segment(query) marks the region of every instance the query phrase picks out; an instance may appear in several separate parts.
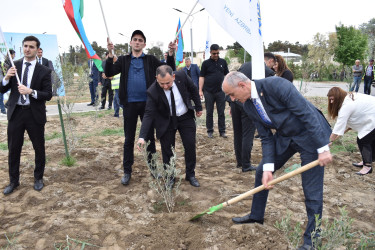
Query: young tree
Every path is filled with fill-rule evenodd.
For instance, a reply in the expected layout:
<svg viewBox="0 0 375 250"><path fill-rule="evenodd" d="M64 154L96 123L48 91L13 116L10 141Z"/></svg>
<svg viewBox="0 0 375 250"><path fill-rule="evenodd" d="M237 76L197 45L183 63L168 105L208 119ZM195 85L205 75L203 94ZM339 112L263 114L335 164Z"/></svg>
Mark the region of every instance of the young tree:
<svg viewBox="0 0 375 250"><path fill-rule="evenodd" d="M321 80L322 73L324 68L330 63L332 55L329 52L329 41L326 37L325 35L318 33L314 36L312 43L308 45L309 52L308 53L308 62L312 64L313 66L313 71L317 71L318 75Z"/></svg>
<svg viewBox="0 0 375 250"><path fill-rule="evenodd" d="M368 38L368 45L369 57L370 59L375 58L375 17L368 22L369 23L364 23L359 26L359 28L363 34L367 34Z"/></svg>
<svg viewBox="0 0 375 250"><path fill-rule="evenodd" d="M365 57L365 53L367 49L367 35L363 34L360 30L356 29L352 26L347 27L341 24L340 26L336 26L336 32L337 36L338 44L334 51L335 53L334 60L341 63L346 66L354 65L356 59L363 60Z"/></svg>

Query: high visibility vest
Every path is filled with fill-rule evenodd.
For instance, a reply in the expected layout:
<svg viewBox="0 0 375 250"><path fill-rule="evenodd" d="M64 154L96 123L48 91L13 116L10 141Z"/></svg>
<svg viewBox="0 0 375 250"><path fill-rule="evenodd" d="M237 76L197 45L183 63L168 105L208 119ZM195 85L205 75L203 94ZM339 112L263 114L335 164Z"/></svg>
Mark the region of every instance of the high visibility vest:
<svg viewBox="0 0 375 250"><path fill-rule="evenodd" d="M119 89L120 79L121 73L120 73L116 75L112 78L111 82L111 86L112 90Z"/></svg>

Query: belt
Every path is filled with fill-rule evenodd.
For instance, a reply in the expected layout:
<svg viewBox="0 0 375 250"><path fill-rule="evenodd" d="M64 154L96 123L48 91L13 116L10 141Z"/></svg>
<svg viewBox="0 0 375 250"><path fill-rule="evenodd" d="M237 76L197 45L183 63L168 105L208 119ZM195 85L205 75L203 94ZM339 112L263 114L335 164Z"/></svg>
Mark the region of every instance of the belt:
<svg viewBox="0 0 375 250"><path fill-rule="evenodd" d="M32 107L29 105L18 105L16 106L22 109L29 109Z"/></svg>

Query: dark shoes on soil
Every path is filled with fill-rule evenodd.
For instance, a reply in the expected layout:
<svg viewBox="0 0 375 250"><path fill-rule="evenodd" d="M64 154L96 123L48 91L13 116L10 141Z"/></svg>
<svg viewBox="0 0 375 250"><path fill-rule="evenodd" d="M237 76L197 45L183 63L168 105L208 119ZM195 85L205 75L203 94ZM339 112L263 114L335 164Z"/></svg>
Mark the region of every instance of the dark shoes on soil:
<svg viewBox="0 0 375 250"><path fill-rule="evenodd" d="M34 185L34 190L39 191L41 191L42 190L44 186L43 179L38 179L40 180L35 180Z"/></svg>
<svg viewBox="0 0 375 250"><path fill-rule="evenodd" d="M310 245L305 244L301 246L296 250L313 250L314 248Z"/></svg>
<svg viewBox="0 0 375 250"><path fill-rule="evenodd" d="M207 132L208 138L213 138L213 133L212 132L208 132L208 134Z"/></svg>
<svg viewBox="0 0 375 250"><path fill-rule="evenodd" d="M5 194L3 195L8 195L14 191L19 185L19 183L11 183L7 186L6 187L3 192Z"/></svg>
<svg viewBox="0 0 375 250"><path fill-rule="evenodd" d="M189 181L190 184L195 187L199 187L200 185L198 181L195 177L187 177L186 180Z"/></svg>
<svg viewBox="0 0 375 250"><path fill-rule="evenodd" d="M121 184L126 185L128 185L130 181L131 177L131 174L129 174L125 173L121 180Z"/></svg>
<svg viewBox="0 0 375 250"><path fill-rule="evenodd" d="M255 171L257 168L253 166L248 166L250 167L242 167L242 172Z"/></svg>
<svg viewBox="0 0 375 250"><path fill-rule="evenodd" d="M356 163L352 163L352 165L359 168L363 167L363 164Z"/></svg>
<svg viewBox="0 0 375 250"><path fill-rule="evenodd" d="M225 132L223 133L222 134L221 132L220 137L224 138L228 138Z"/></svg>
<svg viewBox="0 0 375 250"><path fill-rule="evenodd" d="M255 220L250 218L250 214L249 214L247 215L246 215L242 217L236 217L232 218L232 220L235 224L239 224L254 223L263 224L264 222L264 220Z"/></svg>

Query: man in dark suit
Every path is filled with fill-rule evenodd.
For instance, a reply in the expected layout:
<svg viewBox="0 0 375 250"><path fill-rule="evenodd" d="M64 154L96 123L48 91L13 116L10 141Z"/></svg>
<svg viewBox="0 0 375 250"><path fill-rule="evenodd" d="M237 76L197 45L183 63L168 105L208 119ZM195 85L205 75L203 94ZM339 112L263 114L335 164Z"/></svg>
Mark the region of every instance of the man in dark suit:
<svg viewBox="0 0 375 250"><path fill-rule="evenodd" d="M132 33L130 43L132 50L130 54L118 57L117 61L114 64L112 51L114 48L113 44L107 39L107 47L109 52L105 70L105 76L111 77L121 73L120 79L119 94L120 105L123 105L124 129L125 138L124 147L123 159L124 175L121 180L122 185L128 185L131 179L132 167L134 163L134 142L138 119L143 119L147 98L147 90L154 81L155 77L156 68L164 64L158 60L155 56L144 54L143 51L146 45L146 38L144 34L141 30L136 30ZM175 69L174 52L176 48L176 43L169 43L169 50L166 63ZM149 133L146 139L151 141L147 150L152 153L156 152L153 129L150 129Z"/></svg>
<svg viewBox="0 0 375 250"><path fill-rule="evenodd" d="M197 64L192 64L190 58L186 58L185 61L185 65L186 65L183 69L188 76L192 79L194 83L198 90L199 88L199 80L200 70Z"/></svg>
<svg viewBox="0 0 375 250"><path fill-rule="evenodd" d="M49 67L49 61L48 59L43 57L43 49L41 48L39 48L37 53L37 57L36 58L37 62L47 67Z"/></svg>
<svg viewBox="0 0 375 250"><path fill-rule="evenodd" d="M202 107L198 91L191 79L185 73L180 71L173 73L172 68L166 64L157 68L156 73L156 81L150 87L147 92L148 97L145 112L137 145L138 149L144 145L147 134L154 123L156 131L156 137L160 140L164 165L169 163L173 153L171 147L175 148L175 139L176 131L179 131L185 151L186 179L192 186L199 187L199 183L195 177L196 153L196 127L193 107L190 100L194 100L196 114L199 118L202 114ZM169 186L173 186L175 180L173 177Z"/></svg>
<svg viewBox="0 0 375 250"><path fill-rule="evenodd" d="M89 74L89 78L90 76L91 80L89 83L89 89L91 98L91 102L86 106L96 106L96 102L98 98L97 89L98 86L100 81L100 73L93 60L91 58L89 61L88 59Z"/></svg>
<svg viewBox="0 0 375 250"><path fill-rule="evenodd" d="M11 89L11 93L9 99L8 116L8 144L9 156L8 160L9 168L10 183L4 190L5 195L12 193L15 188L19 186L19 171L20 159L24 138L24 133L26 129L35 151L34 189L40 191L43 187L43 177L45 165L45 150L44 129L46 121L46 109L45 102L51 99L52 95L51 76L51 70L44 66L36 62L37 49L39 48L40 44L39 40L33 36L26 36L23 41L23 48L24 58L15 62L15 66L9 69L0 86L0 92L4 93ZM19 86L15 74L18 74L21 83Z"/></svg>
<svg viewBox="0 0 375 250"><path fill-rule="evenodd" d="M114 94L112 88L111 83L112 77L106 77L105 73L103 72L99 72L99 76L100 78L99 83L101 84L102 88L101 97L101 101L102 105L101 105L100 109L105 109L106 97L108 91L108 110L111 110L113 101ZM106 60L104 60L102 63L102 67L104 71L106 64ZM106 52L105 55L106 55L106 59L108 58L108 52Z"/></svg>
<svg viewBox="0 0 375 250"><path fill-rule="evenodd" d="M225 77L222 89L233 101L237 100L244 104L244 109L247 114L255 123L262 141L263 158L256 171L255 188L263 184L267 189L272 188L267 183L273 179L272 173L282 167L295 153L299 151L303 166L319 158L319 164L323 166L331 162L332 158L328 146L331 129L323 114L318 110L299 93L292 83L285 79L278 77L270 77L260 80L251 81L243 74L239 72L232 72ZM304 235L304 244L301 249L310 249L312 245L311 233L315 228L315 217L317 213L321 219L323 204L323 185L324 167L316 166L302 174L302 184L304 192L308 221ZM268 193L268 189L254 195L251 213L243 217L238 217L231 219L236 223L258 223L263 224ZM272 129L277 130L274 135Z"/></svg>

